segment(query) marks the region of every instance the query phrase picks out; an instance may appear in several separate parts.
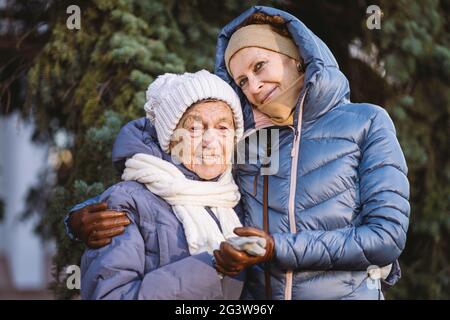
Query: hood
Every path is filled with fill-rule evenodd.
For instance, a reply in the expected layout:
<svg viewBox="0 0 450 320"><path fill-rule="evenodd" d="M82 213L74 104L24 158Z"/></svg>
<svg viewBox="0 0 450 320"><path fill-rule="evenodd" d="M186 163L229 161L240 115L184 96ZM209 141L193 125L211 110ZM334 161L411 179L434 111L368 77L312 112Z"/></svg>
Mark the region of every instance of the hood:
<svg viewBox="0 0 450 320"><path fill-rule="evenodd" d="M350 92L348 81L339 69L338 63L329 49L322 40L321 40L297 18L286 12L269 7L261 6L253 6L225 26L219 34L216 51L215 66L215 73L231 85L238 94L241 100L243 111L245 130L251 129L255 127L255 123L251 106L240 89L235 83L227 71L224 59L224 54L230 38L238 26L249 16L255 13L260 12L272 16L277 15L282 17L287 23L287 27L293 39L306 66L305 82L300 97L307 93L304 104L303 122L308 122L313 121L321 116L337 105L345 102L349 102ZM297 119L298 107L294 115L294 125L297 125Z"/></svg>
<svg viewBox="0 0 450 320"><path fill-rule="evenodd" d="M165 160L175 165L189 179L203 181L198 175L191 171L181 164L175 163L170 155L162 150L159 144L155 128L147 118L143 117L132 121L123 126L117 136L112 151L112 160L115 167L121 175L125 167L125 161L129 158L138 153L142 153L154 156ZM218 179L213 179L212 182Z"/></svg>

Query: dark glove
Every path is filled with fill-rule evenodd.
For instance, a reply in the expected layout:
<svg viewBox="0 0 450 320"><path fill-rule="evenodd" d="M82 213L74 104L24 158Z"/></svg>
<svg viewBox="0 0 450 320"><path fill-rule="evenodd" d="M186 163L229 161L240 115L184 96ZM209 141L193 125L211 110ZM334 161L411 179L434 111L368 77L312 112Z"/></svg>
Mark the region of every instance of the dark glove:
<svg viewBox="0 0 450 320"><path fill-rule="evenodd" d="M240 236L258 236L266 239L266 252L264 256L252 256L243 251L237 250L228 243L223 241L220 246L220 250L215 250L214 255L216 263L216 268L218 272L230 276L235 276L250 266L261 263L271 261L275 251L274 238L262 230L250 227L234 228L234 233Z"/></svg>
<svg viewBox="0 0 450 320"><path fill-rule="evenodd" d="M70 228L73 234L79 239L85 243L88 247L93 249L100 248L110 243L113 237L123 233L126 225L130 224L130 221L124 212L114 211L107 209L107 204L103 202L90 205L71 213L68 222Z"/></svg>

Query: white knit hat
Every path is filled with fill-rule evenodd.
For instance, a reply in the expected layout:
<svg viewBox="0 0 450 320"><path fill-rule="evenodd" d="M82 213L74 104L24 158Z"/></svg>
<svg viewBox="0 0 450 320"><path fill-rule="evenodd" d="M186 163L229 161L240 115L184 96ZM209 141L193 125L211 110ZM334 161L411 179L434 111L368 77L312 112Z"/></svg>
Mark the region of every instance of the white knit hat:
<svg viewBox="0 0 450 320"><path fill-rule="evenodd" d="M180 75L168 73L160 76L153 82L149 86L146 93L146 102L144 106L148 118L154 123L160 145L165 152L169 151L171 137L179 121L186 110L188 108L195 103L207 99L215 99L223 101L232 109L235 122L235 134L237 141L243 136L243 119L241 106L239 98L233 89L222 79L206 70L202 70L195 73L185 73Z"/></svg>

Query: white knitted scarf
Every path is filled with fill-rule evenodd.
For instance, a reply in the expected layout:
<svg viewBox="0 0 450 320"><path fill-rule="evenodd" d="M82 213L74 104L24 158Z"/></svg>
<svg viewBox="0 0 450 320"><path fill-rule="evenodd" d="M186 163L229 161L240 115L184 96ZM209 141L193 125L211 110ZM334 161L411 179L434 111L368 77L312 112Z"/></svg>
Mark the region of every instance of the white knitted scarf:
<svg viewBox="0 0 450 320"><path fill-rule="evenodd" d="M211 253L220 246L221 242L231 237L237 237L233 232L234 228L242 226L233 208L239 202L240 194L231 173L231 166L221 176L217 182L207 181L196 181L187 179L177 167L169 162L153 156L140 153L125 161L126 168L122 176L122 180L134 180L144 184L153 193L161 197L171 205L176 216L183 226L191 255L206 251ZM217 224L204 207L209 206L221 224L222 233Z"/></svg>

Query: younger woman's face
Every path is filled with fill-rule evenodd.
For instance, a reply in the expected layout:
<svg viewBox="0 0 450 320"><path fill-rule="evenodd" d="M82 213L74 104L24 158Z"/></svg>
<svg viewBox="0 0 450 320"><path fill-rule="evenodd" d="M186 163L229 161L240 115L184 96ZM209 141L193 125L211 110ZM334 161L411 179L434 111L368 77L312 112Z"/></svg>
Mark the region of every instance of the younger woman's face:
<svg viewBox="0 0 450 320"><path fill-rule="evenodd" d="M223 173L231 163L233 151L235 131L233 114L230 107L225 103L221 101L208 101L198 103L190 107L185 113L181 119L172 137L171 148L171 155L175 157L187 168L195 173L201 178L207 180L213 179Z"/></svg>
<svg viewBox="0 0 450 320"><path fill-rule="evenodd" d="M240 50L230 59L230 68L234 81L241 89L249 101L254 105L261 105L271 100L280 94L283 90L287 88L298 78L299 74L297 67L298 61L287 56L270 50L256 47L248 47Z"/></svg>

